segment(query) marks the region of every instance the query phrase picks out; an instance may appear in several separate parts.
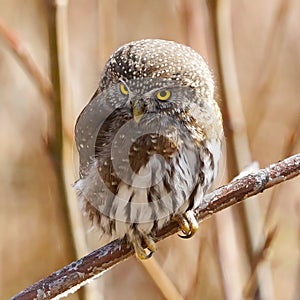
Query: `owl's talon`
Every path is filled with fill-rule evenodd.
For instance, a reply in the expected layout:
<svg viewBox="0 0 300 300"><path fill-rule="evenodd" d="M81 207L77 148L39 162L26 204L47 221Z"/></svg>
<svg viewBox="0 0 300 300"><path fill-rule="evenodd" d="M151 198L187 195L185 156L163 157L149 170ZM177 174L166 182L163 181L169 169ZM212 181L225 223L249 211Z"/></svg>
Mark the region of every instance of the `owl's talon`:
<svg viewBox="0 0 300 300"><path fill-rule="evenodd" d="M191 238L194 234L190 234L184 235L178 234L178 238L179 237L183 239L187 239Z"/></svg>
<svg viewBox="0 0 300 300"><path fill-rule="evenodd" d="M132 243L133 246L137 257L142 260L145 259L152 257L153 253L157 250L156 245L154 241L151 236L147 235L144 235L140 238L142 239L135 239ZM142 245L141 241L144 241L149 251L149 254L142 246Z"/></svg>
<svg viewBox="0 0 300 300"><path fill-rule="evenodd" d="M184 214L182 215L177 215L173 218L177 221L180 228L182 232L185 236L189 235L190 230L190 226L187 219L185 218Z"/></svg>
<svg viewBox="0 0 300 300"><path fill-rule="evenodd" d="M147 255L145 259L148 259L152 257L153 253L151 250Z"/></svg>
<svg viewBox="0 0 300 300"><path fill-rule="evenodd" d="M145 243L146 243L147 247L151 253L151 257L152 255L157 249L156 245L154 241L151 236L147 236L146 234L143 238Z"/></svg>
<svg viewBox="0 0 300 300"><path fill-rule="evenodd" d="M135 249L135 253L138 259L143 260L151 258L153 254L153 253L151 250L148 254L143 248L139 249Z"/></svg>
<svg viewBox="0 0 300 300"><path fill-rule="evenodd" d="M178 215L174 216L175 221L177 221L179 226L181 230L184 235L177 235L180 237L186 239L190 238L195 234L199 227L198 223L192 211L187 211L187 212L181 215Z"/></svg>

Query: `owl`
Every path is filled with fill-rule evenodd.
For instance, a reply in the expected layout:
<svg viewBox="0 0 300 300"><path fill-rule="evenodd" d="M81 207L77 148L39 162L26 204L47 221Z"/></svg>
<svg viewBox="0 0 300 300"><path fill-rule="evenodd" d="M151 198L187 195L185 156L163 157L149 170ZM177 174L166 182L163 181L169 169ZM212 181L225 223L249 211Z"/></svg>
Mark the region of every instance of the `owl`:
<svg viewBox="0 0 300 300"><path fill-rule="evenodd" d="M199 205L205 205L204 196L217 174L223 136L222 117L217 103L214 98L214 84L213 77L204 59L190 47L171 41L155 39L146 39L128 43L117 49L106 62L97 90L78 118L75 128L75 138L80 160L80 178L74 185L83 211L98 228L101 234L113 238L125 238L129 244L133 246L137 256L141 259L149 258L156 249L154 239L156 232L172 219L177 221L184 237L190 237L196 232L198 225L192 210Z"/></svg>

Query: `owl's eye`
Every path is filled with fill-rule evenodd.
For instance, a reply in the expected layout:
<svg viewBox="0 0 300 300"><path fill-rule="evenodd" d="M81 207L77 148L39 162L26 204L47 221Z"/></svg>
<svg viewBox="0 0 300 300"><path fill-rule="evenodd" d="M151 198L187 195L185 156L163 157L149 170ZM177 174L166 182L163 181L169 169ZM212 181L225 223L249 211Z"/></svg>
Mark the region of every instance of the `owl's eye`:
<svg viewBox="0 0 300 300"><path fill-rule="evenodd" d="M120 92L124 95L128 95L129 93L129 92L126 86L122 83L120 85Z"/></svg>
<svg viewBox="0 0 300 300"><path fill-rule="evenodd" d="M157 99L161 101L165 101L169 99L171 95L171 91L169 90L162 90L156 93L156 95Z"/></svg>

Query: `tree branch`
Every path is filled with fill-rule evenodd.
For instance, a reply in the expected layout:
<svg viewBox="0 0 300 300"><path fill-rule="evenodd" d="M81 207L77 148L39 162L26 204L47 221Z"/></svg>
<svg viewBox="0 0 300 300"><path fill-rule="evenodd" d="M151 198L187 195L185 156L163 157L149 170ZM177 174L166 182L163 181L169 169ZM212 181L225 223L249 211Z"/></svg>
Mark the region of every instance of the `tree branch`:
<svg viewBox="0 0 300 300"><path fill-rule="evenodd" d="M11 298L11 300L48 299L58 299L76 291L90 281L100 276L106 271L120 262L130 257L135 252L123 240L116 240L114 241L59 270L29 287ZM290 179L300 174L300 153L267 167L236 179L228 184L217 189L206 196L202 205L194 210L196 218L200 222L214 214L247 198L264 191L264 190L282 182ZM159 241L177 232L178 228L177 223L172 221L162 228L157 234L154 240Z"/></svg>

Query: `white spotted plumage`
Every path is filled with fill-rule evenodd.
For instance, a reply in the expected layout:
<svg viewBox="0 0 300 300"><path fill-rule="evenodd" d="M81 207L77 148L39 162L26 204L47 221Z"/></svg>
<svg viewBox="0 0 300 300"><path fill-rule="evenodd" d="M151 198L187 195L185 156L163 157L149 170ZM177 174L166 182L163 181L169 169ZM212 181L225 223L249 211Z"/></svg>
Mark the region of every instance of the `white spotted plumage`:
<svg viewBox="0 0 300 300"><path fill-rule="evenodd" d="M142 241L146 242L149 249L153 250L152 238L159 229L174 216L183 216L185 212L201 204L205 193L216 176L221 152L221 142L223 135L221 112L214 99L214 84L212 75L203 58L191 48L174 42L161 40L142 40L127 44L117 49L108 60L101 78L99 87L92 99L78 118L76 126L76 142L80 157L80 178L75 185L83 209L98 226L102 234L117 238L126 238L134 247L139 256L143 258ZM166 99L157 99L157 91L168 91ZM126 93L120 93L120 85L126 89Z"/></svg>

